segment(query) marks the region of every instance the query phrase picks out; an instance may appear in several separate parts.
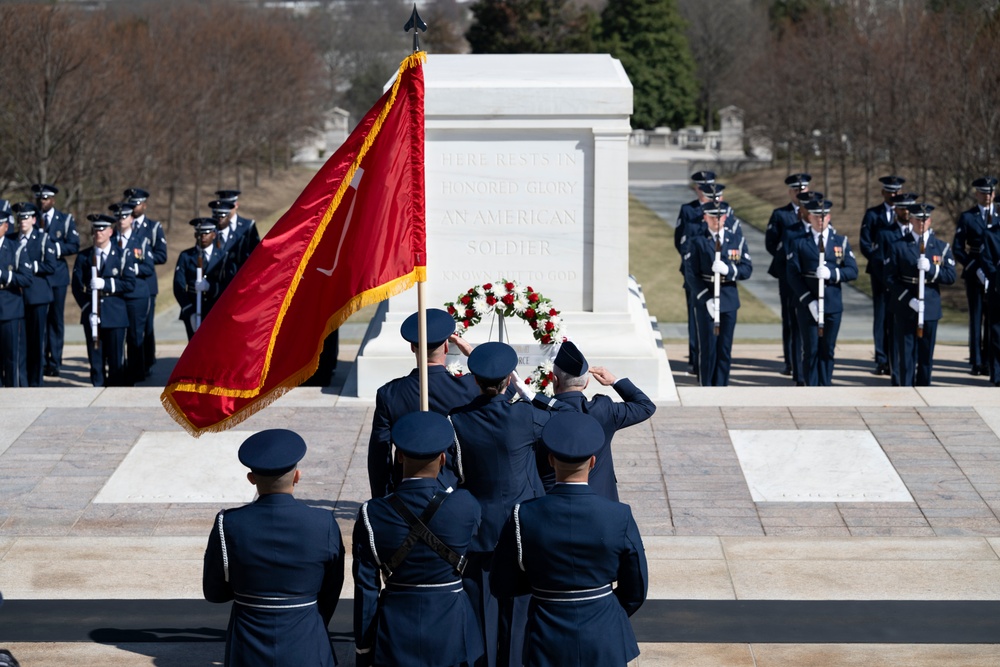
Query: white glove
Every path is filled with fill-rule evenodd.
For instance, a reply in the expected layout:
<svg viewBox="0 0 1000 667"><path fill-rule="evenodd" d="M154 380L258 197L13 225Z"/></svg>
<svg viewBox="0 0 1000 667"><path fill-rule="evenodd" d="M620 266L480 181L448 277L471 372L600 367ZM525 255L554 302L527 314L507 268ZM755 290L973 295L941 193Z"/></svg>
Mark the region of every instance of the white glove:
<svg viewBox="0 0 1000 667"><path fill-rule="evenodd" d="M515 369L511 374L511 380L517 394L524 400L529 402L533 400L535 396L535 392L530 389L519 376Z"/></svg>
<svg viewBox="0 0 1000 667"><path fill-rule="evenodd" d="M920 271L925 271L925 272L930 270L930 262L926 256L919 256L917 263L917 270Z"/></svg>
<svg viewBox="0 0 1000 667"><path fill-rule="evenodd" d="M716 316L716 308L715 299L713 298L708 300L705 304L710 317L713 321Z"/></svg>
<svg viewBox="0 0 1000 667"><path fill-rule="evenodd" d="M984 288L984 292L988 292L989 290L990 281L987 279L983 284Z"/></svg>
<svg viewBox="0 0 1000 667"><path fill-rule="evenodd" d="M210 283L206 279L202 279L201 281L196 281L194 287L195 287L195 291L200 292L204 292L208 291L210 287Z"/></svg>
<svg viewBox="0 0 1000 667"><path fill-rule="evenodd" d="M817 266L816 274L817 278L824 280L828 280L832 275L830 269L823 263Z"/></svg>
<svg viewBox="0 0 1000 667"><path fill-rule="evenodd" d="M985 288L988 284L988 280L985 274L981 268L976 270L976 275L981 283Z"/></svg>
<svg viewBox="0 0 1000 667"><path fill-rule="evenodd" d="M729 265L720 259L714 262L712 266L713 272L721 275L722 276L728 276L729 272Z"/></svg>
<svg viewBox="0 0 1000 667"><path fill-rule="evenodd" d="M100 320L99 316L95 313L91 313L89 317L89 322L91 327L98 327Z"/></svg>
<svg viewBox="0 0 1000 667"><path fill-rule="evenodd" d="M808 308L812 316L817 323L819 322L819 314L818 301L814 300L808 303Z"/></svg>
<svg viewBox="0 0 1000 667"><path fill-rule="evenodd" d="M33 274L37 274L39 270L39 266L37 261L33 261Z"/></svg>
<svg viewBox="0 0 1000 667"><path fill-rule="evenodd" d="M920 302L915 298L911 298L908 303L909 307L916 312L920 312L919 311Z"/></svg>
<svg viewBox="0 0 1000 667"><path fill-rule="evenodd" d="M90 284L90 289L100 291L104 289L106 282L104 278L96 277L91 279Z"/></svg>

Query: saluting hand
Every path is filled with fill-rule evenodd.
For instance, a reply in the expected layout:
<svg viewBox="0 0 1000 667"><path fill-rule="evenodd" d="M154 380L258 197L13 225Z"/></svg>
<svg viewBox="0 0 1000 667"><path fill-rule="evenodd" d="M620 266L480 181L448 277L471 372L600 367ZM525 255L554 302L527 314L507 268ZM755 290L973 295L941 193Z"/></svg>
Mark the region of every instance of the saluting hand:
<svg viewBox="0 0 1000 667"><path fill-rule="evenodd" d="M617 378L604 367L591 367L589 371L601 385L610 386L614 384Z"/></svg>
<svg viewBox="0 0 1000 667"><path fill-rule="evenodd" d="M469 342L457 334L453 334L448 338L448 342L456 346L463 355L467 357L471 354L473 347Z"/></svg>

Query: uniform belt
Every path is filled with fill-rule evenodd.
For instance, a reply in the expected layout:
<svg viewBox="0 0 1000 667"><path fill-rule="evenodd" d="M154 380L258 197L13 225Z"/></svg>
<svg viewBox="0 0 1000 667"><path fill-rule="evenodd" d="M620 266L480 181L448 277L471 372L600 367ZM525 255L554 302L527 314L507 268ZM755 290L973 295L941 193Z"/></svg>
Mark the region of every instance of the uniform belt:
<svg viewBox="0 0 1000 667"><path fill-rule="evenodd" d="M537 588L532 588L532 596L537 599L544 601L573 602L592 600L608 596L612 594L612 588L611 583L600 587L589 589L569 591L556 591Z"/></svg>
<svg viewBox="0 0 1000 667"><path fill-rule="evenodd" d="M463 583L461 579L455 581L436 584L408 584L390 581L386 585L386 589L390 591L423 592L435 592L458 593L463 591Z"/></svg>
<svg viewBox="0 0 1000 667"><path fill-rule="evenodd" d="M907 283L912 284L919 284L919 279L917 277L900 276L900 280Z"/></svg>
<svg viewBox="0 0 1000 667"><path fill-rule="evenodd" d="M299 608L311 606L316 604L317 600L315 596L258 596L236 593L233 600L238 604L249 607L265 609Z"/></svg>
<svg viewBox="0 0 1000 667"><path fill-rule="evenodd" d="M701 274L701 278L706 282L710 283L714 281L714 276L718 274L711 273L713 274ZM736 281L726 277L721 277L721 283L731 283Z"/></svg>

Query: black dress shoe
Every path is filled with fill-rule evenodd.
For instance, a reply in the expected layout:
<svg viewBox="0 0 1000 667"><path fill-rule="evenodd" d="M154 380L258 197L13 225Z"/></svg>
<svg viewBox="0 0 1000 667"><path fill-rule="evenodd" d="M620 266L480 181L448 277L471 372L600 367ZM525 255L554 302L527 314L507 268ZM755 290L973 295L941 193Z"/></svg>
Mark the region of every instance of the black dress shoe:
<svg viewBox="0 0 1000 667"><path fill-rule="evenodd" d="M805 386L803 381L797 381L796 384L796 386Z"/></svg>
<svg viewBox="0 0 1000 667"><path fill-rule="evenodd" d="M687 375L693 376L697 376L697 371L693 365L689 365L687 371L686 370Z"/></svg>
<svg viewBox="0 0 1000 667"><path fill-rule="evenodd" d="M971 375L975 376L979 376L986 375L986 370L984 366L980 365L973 365L971 372Z"/></svg>
<svg viewBox="0 0 1000 667"><path fill-rule="evenodd" d="M872 374L883 376L890 374L890 370L889 365L885 363L880 363L882 364L878 364Z"/></svg>
<svg viewBox="0 0 1000 667"><path fill-rule="evenodd" d="M790 366L785 366L780 372L781 375L786 376L791 376L792 374L792 370Z"/></svg>
<svg viewBox="0 0 1000 667"><path fill-rule="evenodd" d="M59 377L59 372L58 368L50 367L45 369L44 370L43 375L49 377Z"/></svg>

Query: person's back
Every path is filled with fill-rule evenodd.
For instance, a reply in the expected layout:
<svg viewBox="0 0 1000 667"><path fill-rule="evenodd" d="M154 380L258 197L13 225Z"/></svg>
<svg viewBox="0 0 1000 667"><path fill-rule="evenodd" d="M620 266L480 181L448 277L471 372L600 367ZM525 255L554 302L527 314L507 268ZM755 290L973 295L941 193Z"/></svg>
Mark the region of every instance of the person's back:
<svg viewBox="0 0 1000 667"><path fill-rule="evenodd" d="M234 601L227 635L225 664L235 666L317 665L331 667L335 662L326 627L336 608L343 582L344 554L340 531L332 512L307 506L294 498L290 491L277 490L287 477L289 487L298 481L298 469L284 470L290 460L293 467L305 452L305 443L292 431L270 430L251 435L241 448L241 461L255 471L250 474L261 495L250 505L219 512L211 532L205 556L203 587L205 598L211 602Z"/></svg>
<svg viewBox="0 0 1000 667"><path fill-rule="evenodd" d="M438 468L444 463L444 450L451 444L454 434L445 417L431 412L415 412L401 418L393 428L393 438L401 452L406 476L391 495L365 502L358 514L353 536L355 637L358 665L445 667L472 662L484 652L471 603L463 592L461 574L466 554L480 521L480 505L466 490L447 491L437 479ZM434 538L429 541L416 535L424 530L412 522L417 518ZM443 548L431 546L436 539Z"/></svg>
<svg viewBox="0 0 1000 667"><path fill-rule="evenodd" d="M527 667L580 665L623 666L640 654L628 617L640 607L646 596L648 581L646 560L638 529L629 506L598 496L585 481L595 453L603 443L602 430L593 418L581 413L563 412L555 414L544 429L544 439L557 474L557 483L546 496L517 505L503 530L494 555L491 586L510 595L532 593L523 658Z"/></svg>

